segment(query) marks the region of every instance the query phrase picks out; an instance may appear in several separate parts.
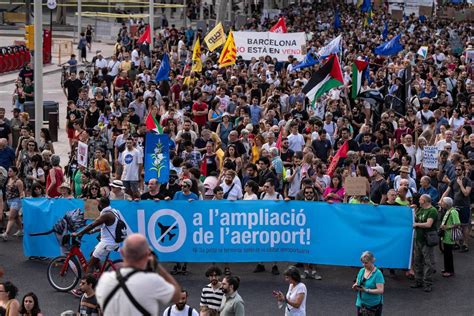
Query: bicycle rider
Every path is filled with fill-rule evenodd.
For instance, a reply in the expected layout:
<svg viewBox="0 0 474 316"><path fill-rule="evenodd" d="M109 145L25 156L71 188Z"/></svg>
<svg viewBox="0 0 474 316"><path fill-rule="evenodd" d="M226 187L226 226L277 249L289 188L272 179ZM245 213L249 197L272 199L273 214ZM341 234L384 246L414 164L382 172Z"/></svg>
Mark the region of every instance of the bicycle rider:
<svg viewBox="0 0 474 316"><path fill-rule="evenodd" d="M110 207L110 201L108 197L101 197L99 201L98 207L100 214L98 218L79 232L72 233L71 236L74 237L81 238L84 234L92 232L96 227L100 227L100 242L96 245L88 264L86 273L92 273L96 268L100 268L100 262L105 260L107 256L111 251L115 251L119 248L119 244L115 242L115 233L118 220L114 213L117 214L117 211ZM77 296L82 294L78 288L71 291L73 295Z"/></svg>

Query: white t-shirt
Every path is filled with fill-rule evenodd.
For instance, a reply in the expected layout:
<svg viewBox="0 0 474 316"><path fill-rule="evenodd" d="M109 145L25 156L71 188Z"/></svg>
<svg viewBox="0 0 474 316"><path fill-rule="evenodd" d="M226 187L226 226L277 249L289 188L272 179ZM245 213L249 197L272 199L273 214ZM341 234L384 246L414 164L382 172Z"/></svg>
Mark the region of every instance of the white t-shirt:
<svg viewBox="0 0 474 316"><path fill-rule="evenodd" d="M109 74L108 72L109 75L114 77L118 75L119 71L120 62L116 60L110 60L108 64L108 68L110 69Z"/></svg>
<svg viewBox="0 0 474 316"><path fill-rule="evenodd" d="M171 316L188 316L189 314L189 312L190 306L186 305L185 306L182 311L179 311L176 307L176 305L173 305L173 306L166 308L163 314L163 316L168 316L168 311L171 307ZM199 316L199 314L194 308L192 311L192 315L195 316Z"/></svg>
<svg viewBox="0 0 474 316"><path fill-rule="evenodd" d="M222 187L224 194L225 194L228 192L227 200L237 200L242 199L243 195L242 193L242 189L240 185L234 182L230 185L228 185L224 182L222 182L220 186Z"/></svg>
<svg viewBox="0 0 474 316"><path fill-rule="evenodd" d="M296 308L292 306L288 305L285 309L285 316L306 316L306 306L307 290L305 284L300 282L297 285L292 288L292 285L290 284L288 291L286 295L287 300L289 300L293 303L295 301L298 294L302 293L304 294L304 298L299 308Z"/></svg>
<svg viewBox="0 0 474 316"><path fill-rule="evenodd" d="M158 273L137 272L126 281L126 285L136 301L152 315L159 315L159 304L166 305L172 298L175 290L174 286L164 280ZM104 312L103 316L140 316L142 315L134 306L128 298L124 291L120 288L114 295L109 302ZM116 271L103 273L99 281L96 290L96 296L99 303L102 307L105 300L118 283L116 276ZM120 271L124 277L130 273L134 269L130 268L122 268Z"/></svg>
<svg viewBox="0 0 474 316"><path fill-rule="evenodd" d="M288 139L289 145L289 149L293 150L295 152L302 151L305 145L305 141L303 135L299 134L291 134L287 137Z"/></svg>
<svg viewBox="0 0 474 316"><path fill-rule="evenodd" d="M143 164L143 157L141 153L138 149L134 148L131 150L125 149L122 153L122 160L121 162L123 166L123 170L121 180L126 181L139 181L139 164Z"/></svg>
<svg viewBox="0 0 474 316"><path fill-rule="evenodd" d="M138 50L134 49L131 54L131 59L132 61L135 65L137 68L140 64L140 58Z"/></svg>
<svg viewBox="0 0 474 316"><path fill-rule="evenodd" d="M457 152L458 149L457 146L456 142L452 141L449 143L444 139L442 140L441 140L436 143L436 147L437 147L439 151L444 150L445 146L447 145L451 145L451 152Z"/></svg>

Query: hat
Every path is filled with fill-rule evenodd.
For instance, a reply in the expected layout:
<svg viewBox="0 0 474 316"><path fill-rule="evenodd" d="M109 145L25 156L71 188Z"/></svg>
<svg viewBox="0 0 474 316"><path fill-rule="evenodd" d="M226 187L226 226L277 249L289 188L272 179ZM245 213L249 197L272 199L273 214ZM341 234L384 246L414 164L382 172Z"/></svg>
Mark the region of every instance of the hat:
<svg viewBox="0 0 474 316"><path fill-rule="evenodd" d="M229 117L231 115L227 112L224 112L222 115L222 117L227 116Z"/></svg>
<svg viewBox="0 0 474 316"><path fill-rule="evenodd" d="M372 168L373 171L377 171L380 175L384 175L384 169L380 166L374 166L376 167L372 167Z"/></svg>
<svg viewBox="0 0 474 316"><path fill-rule="evenodd" d="M64 188L71 190L71 189L68 183L67 182L63 182L59 187L59 189Z"/></svg>
<svg viewBox="0 0 474 316"><path fill-rule="evenodd" d="M93 127L93 130L95 131L99 131L102 129L97 125Z"/></svg>
<svg viewBox="0 0 474 316"><path fill-rule="evenodd" d="M113 180L111 184L109 185L112 187L124 189L125 188L122 181L120 180Z"/></svg>
<svg viewBox="0 0 474 316"><path fill-rule="evenodd" d="M188 179L185 179L182 181L183 185L186 184L190 186L191 188L192 184L192 180Z"/></svg>
<svg viewBox="0 0 474 316"><path fill-rule="evenodd" d="M409 173L409 168L406 166L402 166L400 169L400 174L401 172L408 173Z"/></svg>

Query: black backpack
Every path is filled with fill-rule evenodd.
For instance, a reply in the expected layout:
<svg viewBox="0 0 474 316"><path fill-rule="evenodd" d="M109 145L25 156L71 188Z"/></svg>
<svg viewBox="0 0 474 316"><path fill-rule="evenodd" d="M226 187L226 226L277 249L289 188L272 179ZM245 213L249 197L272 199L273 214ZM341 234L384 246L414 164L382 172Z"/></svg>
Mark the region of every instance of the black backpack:
<svg viewBox="0 0 474 316"><path fill-rule="evenodd" d="M115 211L111 209L110 212L117 218L117 222L115 230L115 234L112 234L108 228L107 224L105 226L109 233L114 236L114 238L115 242L120 243L124 241L126 239L127 235L127 227L125 223L121 218Z"/></svg>

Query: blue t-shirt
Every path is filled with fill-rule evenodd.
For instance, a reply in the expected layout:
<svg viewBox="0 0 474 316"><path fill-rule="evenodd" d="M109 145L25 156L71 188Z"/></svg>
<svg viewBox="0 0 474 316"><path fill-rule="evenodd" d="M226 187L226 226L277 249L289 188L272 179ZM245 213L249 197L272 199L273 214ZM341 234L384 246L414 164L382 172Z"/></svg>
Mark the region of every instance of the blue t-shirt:
<svg viewBox="0 0 474 316"><path fill-rule="evenodd" d="M360 308L362 304L370 307L375 306L379 304L383 304L383 295L377 294L373 294L362 292L357 292L356 306ZM376 267L375 270L369 277L362 286L367 289L376 289L376 284L385 284L383 273ZM357 279L357 284L361 285L362 280L363 282L365 268L361 268L358 274Z"/></svg>
<svg viewBox="0 0 474 316"><path fill-rule="evenodd" d="M190 199L194 200L198 200L199 198L195 193L191 192L189 193L191 194L186 195L181 191L177 191L174 195L173 200L184 200L186 201Z"/></svg>

